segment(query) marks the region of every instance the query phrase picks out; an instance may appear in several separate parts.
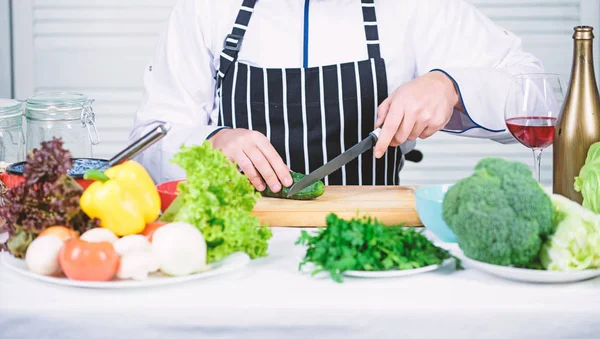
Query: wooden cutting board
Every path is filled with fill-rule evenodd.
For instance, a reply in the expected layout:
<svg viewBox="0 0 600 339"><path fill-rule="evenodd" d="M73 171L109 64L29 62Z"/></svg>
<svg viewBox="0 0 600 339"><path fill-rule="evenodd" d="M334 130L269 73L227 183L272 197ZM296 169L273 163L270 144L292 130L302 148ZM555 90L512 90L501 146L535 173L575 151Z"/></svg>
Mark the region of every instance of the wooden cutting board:
<svg viewBox="0 0 600 339"><path fill-rule="evenodd" d="M262 225L277 227L321 227L326 226L325 217L330 213L334 213L343 218L348 219L358 216L370 216L377 219L387 225L394 225L402 223L406 226L422 226L415 207L414 192L414 187L390 186L328 186L322 196L314 200L306 201L291 200L261 197L255 206L253 213L260 220Z"/></svg>

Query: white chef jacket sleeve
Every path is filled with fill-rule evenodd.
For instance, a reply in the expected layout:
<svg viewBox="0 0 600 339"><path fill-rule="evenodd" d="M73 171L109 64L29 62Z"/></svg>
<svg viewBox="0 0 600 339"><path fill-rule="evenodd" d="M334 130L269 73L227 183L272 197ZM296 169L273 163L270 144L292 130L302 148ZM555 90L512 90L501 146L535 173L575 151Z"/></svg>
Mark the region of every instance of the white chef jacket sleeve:
<svg viewBox="0 0 600 339"><path fill-rule="evenodd" d="M543 71L543 66L537 58L522 49L521 39L493 22L472 5L462 0L422 0L423 4L414 20L414 41L418 76L436 70L446 73L454 82L458 90L465 112L456 110L444 131L456 135L489 139L502 143L512 143L516 141L506 129L504 118L504 107L510 80L512 75L522 73L538 73Z"/></svg>
<svg viewBox="0 0 600 339"><path fill-rule="evenodd" d="M179 0L174 8L168 21L166 29L157 42L156 50L151 64L146 67L144 78L144 95L140 106L135 116L133 129L130 135L130 142L146 133L159 122L167 122L171 128L167 136L136 158L150 173L155 182L161 182L186 178L183 170L169 161L182 145L202 144L205 139L219 128L214 125L214 118L210 116L216 106L216 84L212 53L209 48L211 24L202 19L204 1L190 0Z"/></svg>

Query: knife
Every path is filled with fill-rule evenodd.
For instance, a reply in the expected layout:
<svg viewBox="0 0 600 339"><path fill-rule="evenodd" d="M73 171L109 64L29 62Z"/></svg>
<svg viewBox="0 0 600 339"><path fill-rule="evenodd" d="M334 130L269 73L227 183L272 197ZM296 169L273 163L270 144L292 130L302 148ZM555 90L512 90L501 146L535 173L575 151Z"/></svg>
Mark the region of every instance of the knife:
<svg viewBox="0 0 600 339"><path fill-rule="evenodd" d="M337 157L330 161L292 185L287 195L288 198L299 192L305 188L335 171L356 158L368 150L374 147L379 137L382 128L378 128L369 134L369 136Z"/></svg>

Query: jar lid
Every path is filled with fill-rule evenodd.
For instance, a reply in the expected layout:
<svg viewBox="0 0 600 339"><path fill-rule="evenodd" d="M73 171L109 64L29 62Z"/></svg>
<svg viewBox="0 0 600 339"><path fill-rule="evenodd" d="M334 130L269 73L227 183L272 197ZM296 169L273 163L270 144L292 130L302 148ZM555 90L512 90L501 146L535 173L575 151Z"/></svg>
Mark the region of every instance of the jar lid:
<svg viewBox="0 0 600 339"><path fill-rule="evenodd" d="M0 97L0 117L5 118L10 117L14 117L22 114L22 103L16 100L10 99L1 99Z"/></svg>
<svg viewBox="0 0 600 339"><path fill-rule="evenodd" d="M27 99L26 104L26 116L31 119L48 120L64 120L62 119L72 120L79 119L83 110L92 103L86 95L78 93L58 92L48 92L46 93L40 93Z"/></svg>
<svg viewBox="0 0 600 339"><path fill-rule="evenodd" d="M36 109L46 109L51 107L61 109L82 109L89 101L88 97L83 94L76 93L56 92L48 92L46 93L40 93L32 97L27 100L27 108Z"/></svg>

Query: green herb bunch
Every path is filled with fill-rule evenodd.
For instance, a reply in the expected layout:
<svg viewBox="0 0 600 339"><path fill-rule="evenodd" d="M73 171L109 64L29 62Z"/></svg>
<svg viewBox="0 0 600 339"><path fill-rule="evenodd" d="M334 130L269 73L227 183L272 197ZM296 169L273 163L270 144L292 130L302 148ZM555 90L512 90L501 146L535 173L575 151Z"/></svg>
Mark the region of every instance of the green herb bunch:
<svg viewBox="0 0 600 339"><path fill-rule="evenodd" d="M299 269L308 263L314 264L313 276L326 270L334 281L341 283L343 273L350 270L361 271L381 271L413 269L443 263L446 259L455 258L457 268L461 268L460 260L454 257L447 251L434 245L419 229L402 227L402 225L386 226L376 220L367 217L348 220L341 219L336 214L329 214L326 220L326 227L318 231L314 236L303 230L296 244L308 246L306 254L300 264Z"/></svg>

